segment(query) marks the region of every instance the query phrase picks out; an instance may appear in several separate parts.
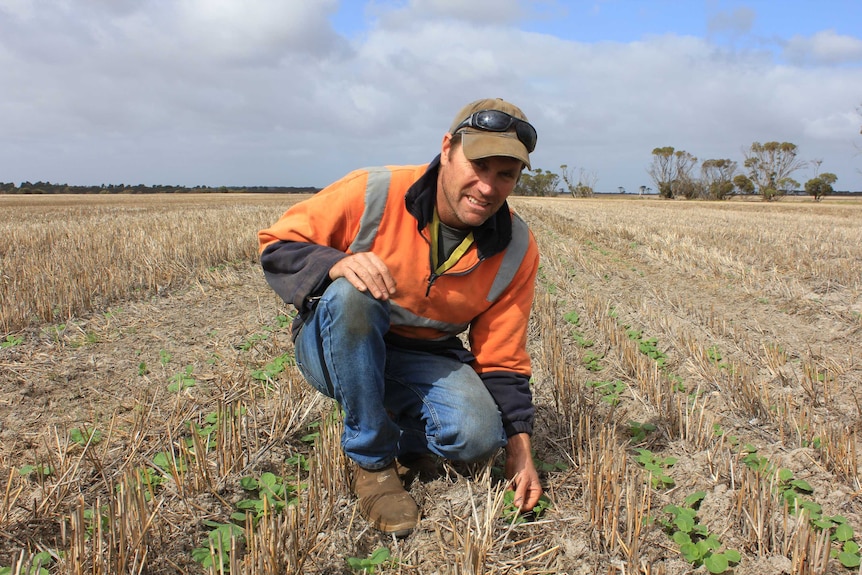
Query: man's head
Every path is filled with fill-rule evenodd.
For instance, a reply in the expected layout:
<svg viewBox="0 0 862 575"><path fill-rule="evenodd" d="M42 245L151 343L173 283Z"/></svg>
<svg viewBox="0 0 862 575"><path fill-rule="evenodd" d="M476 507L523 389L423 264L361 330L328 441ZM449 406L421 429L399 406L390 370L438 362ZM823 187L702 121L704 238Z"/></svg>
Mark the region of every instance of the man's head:
<svg viewBox="0 0 862 575"><path fill-rule="evenodd" d="M530 170L529 153L534 150L537 138L535 129L529 123L523 112L516 106L499 98L490 98L475 101L467 105L458 112L449 130L449 134L460 133L465 156L470 160L474 160L496 156L512 157L520 160Z"/></svg>
<svg viewBox="0 0 862 575"><path fill-rule="evenodd" d="M440 160L436 205L440 221L449 226L462 229L479 226L498 211L515 188L523 168L529 166L529 153L535 148L536 132L519 108L500 99L484 99L469 104L461 110L443 139Z"/></svg>

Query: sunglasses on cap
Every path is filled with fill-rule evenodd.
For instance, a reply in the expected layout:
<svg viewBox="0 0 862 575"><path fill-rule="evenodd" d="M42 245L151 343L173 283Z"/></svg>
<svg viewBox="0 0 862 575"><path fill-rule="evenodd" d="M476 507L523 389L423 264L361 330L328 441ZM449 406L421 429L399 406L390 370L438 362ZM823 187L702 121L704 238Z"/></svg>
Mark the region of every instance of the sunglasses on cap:
<svg viewBox="0 0 862 575"><path fill-rule="evenodd" d="M529 153L534 151L537 141L537 133L534 127L525 121L498 110L481 110L472 114L460 123L452 133L456 133L463 128L469 127L491 132L507 132L514 126L515 132L519 141L523 144Z"/></svg>

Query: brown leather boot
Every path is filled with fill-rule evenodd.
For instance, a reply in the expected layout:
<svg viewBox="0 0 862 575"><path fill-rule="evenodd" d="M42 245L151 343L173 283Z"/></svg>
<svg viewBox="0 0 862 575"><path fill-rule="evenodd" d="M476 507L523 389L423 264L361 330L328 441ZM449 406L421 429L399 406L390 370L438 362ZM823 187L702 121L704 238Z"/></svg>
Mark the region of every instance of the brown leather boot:
<svg viewBox="0 0 862 575"><path fill-rule="evenodd" d="M399 537L405 537L416 527L420 514L417 505L403 486L397 472L395 462L380 470L372 471L357 467L354 478L353 491L359 499L359 506L361 513L377 530Z"/></svg>
<svg viewBox="0 0 862 575"><path fill-rule="evenodd" d="M443 469L439 462L437 457L429 453L424 453L420 454L412 454L399 456L396 462L398 474L402 477L404 484L409 486L415 479L421 482L428 482L438 478L443 474Z"/></svg>

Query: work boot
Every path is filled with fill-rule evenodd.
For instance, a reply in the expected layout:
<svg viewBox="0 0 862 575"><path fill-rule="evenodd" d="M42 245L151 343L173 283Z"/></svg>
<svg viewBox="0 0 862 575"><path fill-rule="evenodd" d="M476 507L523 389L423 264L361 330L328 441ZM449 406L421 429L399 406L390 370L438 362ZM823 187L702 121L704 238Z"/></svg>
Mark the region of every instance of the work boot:
<svg viewBox="0 0 862 575"><path fill-rule="evenodd" d="M353 490L358 499L361 514L379 531L399 537L406 537L418 523L420 513L416 504L402 484L397 472L395 461L385 468L373 471L357 467L354 478Z"/></svg>
<svg viewBox="0 0 862 575"><path fill-rule="evenodd" d="M437 457L430 453L422 453L418 454L406 454L402 455L397 458L397 469L398 473L403 479L405 485L410 485L413 481L418 479L421 482L428 482L438 478L443 474L442 469Z"/></svg>

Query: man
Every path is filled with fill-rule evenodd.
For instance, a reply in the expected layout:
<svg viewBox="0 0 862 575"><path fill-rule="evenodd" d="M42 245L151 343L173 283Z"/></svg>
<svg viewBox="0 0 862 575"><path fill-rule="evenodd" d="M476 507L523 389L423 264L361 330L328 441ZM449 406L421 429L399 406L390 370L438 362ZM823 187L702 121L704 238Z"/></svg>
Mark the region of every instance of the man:
<svg viewBox="0 0 862 575"><path fill-rule="evenodd" d="M353 485L363 515L379 531L405 537L417 524L421 513L398 477L398 468L425 468L431 455L466 462L488 460L502 447L506 448L505 474L513 483L516 504L525 512L536 506L542 491L532 458L530 437L534 413L530 388L530 360L526 350L526 335L538 265L538 248L526 224L511 212L506 202L536 146L536 132L519 108L498 98L475 101L460 111L442 141L441 153L428 165L375 168L355 171L287 211L275 225L259 232L262 265L271 288L300 312L294 326L296 361L306 380L321 392L338 401L345 415L342 448L357 465ZM469 349L456 337L469 329Z"/></svg>

